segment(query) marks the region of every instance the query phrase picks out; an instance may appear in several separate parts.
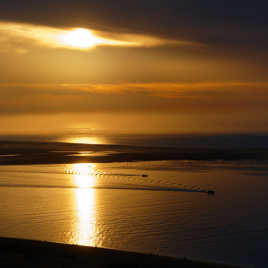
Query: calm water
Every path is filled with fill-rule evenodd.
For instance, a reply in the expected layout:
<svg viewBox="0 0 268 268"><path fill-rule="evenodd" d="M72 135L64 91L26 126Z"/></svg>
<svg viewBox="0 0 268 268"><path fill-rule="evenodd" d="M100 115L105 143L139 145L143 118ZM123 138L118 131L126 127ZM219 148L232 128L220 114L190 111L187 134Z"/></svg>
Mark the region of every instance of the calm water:
<svg viewBox="0 0 268 268"><path fill-rule="evenodd" d="M267 267L266 251L268 236L268 201L267 197L268 187L268 172L267 163L243 162L228 162L161 161L153 162L94 164L23 166L0 166L0 236L27 238L144 252L175 256L186 256L191 258L238 264L243 264L247 267ZM204 191L208 189L216 190L216 196L208 196Z"/></svg>
<svg viewBox="0 0 268 268"><path fill-rule="evenodd" d="M20 135L0 135L0 140L7 141L54 142L56 141L61 142L95 144L105 144L128 145L140 146L165 147L192 148L247 148L268 148L268 133L244 134L186 134L165 134L161 135L141 134L93 134L87 129L81 129L71 130L69 134L41 135L28 135L24 136Z"/></svg>

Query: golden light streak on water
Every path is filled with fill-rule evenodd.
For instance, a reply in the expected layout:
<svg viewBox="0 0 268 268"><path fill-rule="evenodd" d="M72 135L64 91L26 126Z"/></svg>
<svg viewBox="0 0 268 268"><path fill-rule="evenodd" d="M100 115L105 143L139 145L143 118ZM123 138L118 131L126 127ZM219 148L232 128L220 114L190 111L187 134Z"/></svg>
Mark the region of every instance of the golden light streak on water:
<svg viewBox="0 0 268 268"><path fill-rule="evenodd" d="M97 246L96 216L96 202L95 198L96 190L94 189L88 189L88 187L92 187L96 185L96 179L94 175L94 164L75 164L71 167L74 172L73 177L75 185L81 189L75 189L75 198L77 214L76 234L77 234L75 238L72 242L76 244L90 246Z"/></svg>
<svg viewBox="0 0 268 268"><path fill-rule="evenodd" d="M59 141L61 141L69 143L88 144L106 144L106 143L105 139L104 139L100 137L97 137L93 136L91 137L72 137L61 140Z"/></svg>

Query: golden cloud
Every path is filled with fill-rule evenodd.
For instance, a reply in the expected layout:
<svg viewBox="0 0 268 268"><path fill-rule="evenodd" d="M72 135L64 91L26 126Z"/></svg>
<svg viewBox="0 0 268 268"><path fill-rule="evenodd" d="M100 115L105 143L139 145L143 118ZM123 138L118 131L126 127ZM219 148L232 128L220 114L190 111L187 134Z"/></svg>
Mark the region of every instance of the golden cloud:
<svg viewBox="0 0 268 268"><path fill-rule="evenodd" d="M89 92L99 94L119 94L135 92L146 93L153 95L160 95L163 97L179 97L188 93L199 92L221 92L226 93L232 91L234 94L238 92L245 93L253 93L254 95L256 89L267 91L268 89L268 82L252 82L234 81L224 82L218 81L220 82L199 82L179 83L181 82L173 83L166 82L138 83L101 83L97 84L91 83L0 83L0 89L25 89L44 90L48 93L52 90L56 90L60 93L62 91L66 92L70 91L83 92Z"/></svg>
<svg viewBox="0 0 268 268"><path fill-rule="evenodd" d="M23 48L24 44L27 44L43 46L51 48L60 48L86 51L95 47L100 46L136 47L150 47L166 45L168 44L173 45L183 45L181 46L197 45L190 42L184 41L176 41L163 39L151 36L134 34L119 34L121 33L111 35L105 32L95 31L91 29L79 28L60 28L40 26L30 24L26 24L9 22L0 22L0 51L4 52L9 47L15 47L15 50L19 53L25 53L27 48Z"/></svg>

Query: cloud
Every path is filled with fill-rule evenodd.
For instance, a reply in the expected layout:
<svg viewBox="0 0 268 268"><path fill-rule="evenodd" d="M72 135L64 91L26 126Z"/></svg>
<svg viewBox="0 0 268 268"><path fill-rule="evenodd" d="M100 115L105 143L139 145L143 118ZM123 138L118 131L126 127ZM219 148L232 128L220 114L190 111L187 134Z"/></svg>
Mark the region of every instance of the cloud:
<svg viewBox="0 0 268 268"><path fill-rule="evenodd" d="M266 32L268 21L267 13L268 5L266 0L253 1L247 0L223 1L203 0L205 1L183 0L179 1L175 0L158 1L152 0L145 1L141 0L131 1L119 0L115 2L108 0L79 0L75 1L67 0L28 1L14 0L3 0L0 4L0 16L2 20L9 21L14 21L56 27L83 27L90 28L111 33L124 33L139 34L178 41L185 40L195 43L204 43L217 50L224 49L225 53L228 52L239 55L239 50L243 49L244 53L255 52L264 53L268 44L268 38Z"/></svg>
<svg viewBox="0 0 268 268"><path fill-rule="evenodd" d="M150 36L135 34L123 34L118 33L112 35L106 32L95 31L82 28L60 28L19 23L5 22L0 22L0 48L3 53L12 49L19 54L27 53L27 48L34 45L52 48L60 48L86 51L95 47L100 46L131 47L150 47L167 45L182 46L190 46L197 45L190 42L182 41L167 40Z"/></svg>
<svg viewBox="0 0 268 268"><path fill-rule="evenodd" d="M197 114L206 118L213 117L215 122L221 117L237 115L237 126L241 117L265 124L267 118L268 84L267 86L268 55L267 17L268 2L263 0L255 1L244 0L228 1L202 0L168 0L164 1L146 0L127 1L93 0L48 0L44 1L28 0L1 0L0 5L0 81L0 115L27 115L40 114L52 116L56 113L85 113L87 118L90 113L114 113L119 116L129 113L149 114L153 113L174 115L179 124L181 116ZM88 30L94 41L74 42L68 36L74 34L81 28ZM95 50L87 51L95 46L102 46ZM208 119L206 125L213 121Z"/></svg>
<svg viewBox="0 0 268 268"><path fill-rule="evenodd" d="M164 97L169 95L164 93L174 93L174 97L180 97L180 96L199 92L200 93L204 92L217 93L221 92L225 93L230 92L236 93L238 91L248 94L250 93L254 94L258 93L253 90L263 90L264 93L268 88L268 82L261 82L229 81L220 81L218 82L188 82L178 83L163 82L141 83L75 83L14 83L8 82L4 83L0 83L0 89L7 89L1 93L4 94L9 94L9 90L33 90L39 92L47 92L45 93L56 92L60 94L64 92L78 93L76 94L82 93L111 94L122 94L142 92L146 92L152 95L157 95L162 91Z"/></svg>
<svg viewBox="0 0 268 268"><path fill-rule="evenodd" d="M213 83L203 82L197 83L128 83L106 84L56 83L47 84L37 83L0 83L0 114L34 114L69 113L101 113L105 112L122 113L136 112L137 113L151 112L158 113L178 113L182 114L203 113L203 114L242 113L258 112L266 113L266 104L268 100L268 82L215 82Z"/></svg>

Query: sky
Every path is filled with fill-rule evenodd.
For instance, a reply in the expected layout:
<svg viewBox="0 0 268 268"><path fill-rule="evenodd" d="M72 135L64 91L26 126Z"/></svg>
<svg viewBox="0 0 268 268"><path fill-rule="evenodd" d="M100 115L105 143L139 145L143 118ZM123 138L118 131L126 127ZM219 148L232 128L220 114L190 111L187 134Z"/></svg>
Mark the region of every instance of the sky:
<svg viewBox="0 0 268 268"><path fill-rule="evenodd" d="M268 75L268 37L267 33L268 21L268 2L261 0L257 1L167 0L163 1L151 0L120 1L58 0L35 1L31 0L0 0L0 134L31 134L64 132L69 129L77 129L86 128L97 133L107 132L120 133L252 133L268 131Z"/></svg>

